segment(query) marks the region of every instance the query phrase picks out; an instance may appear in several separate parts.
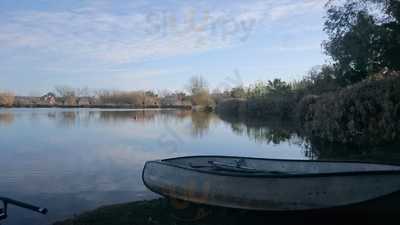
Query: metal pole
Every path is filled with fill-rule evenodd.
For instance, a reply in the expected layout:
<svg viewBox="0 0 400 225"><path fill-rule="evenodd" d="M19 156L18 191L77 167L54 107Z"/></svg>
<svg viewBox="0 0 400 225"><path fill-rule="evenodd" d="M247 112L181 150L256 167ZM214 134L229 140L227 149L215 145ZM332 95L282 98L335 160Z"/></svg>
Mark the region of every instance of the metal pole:
<svg viewBox="0 0 400 225"><path fill-rule="evenodd" d="M45 208L43 208L33 205L19 201L8 198L2 197L0 197L0 202L1 200L4 204L4 208L1 213L4 218L8 217L7 216L7 205L9 204L14 205L19 207L37 212L45 215L49 211Z"/></svg>

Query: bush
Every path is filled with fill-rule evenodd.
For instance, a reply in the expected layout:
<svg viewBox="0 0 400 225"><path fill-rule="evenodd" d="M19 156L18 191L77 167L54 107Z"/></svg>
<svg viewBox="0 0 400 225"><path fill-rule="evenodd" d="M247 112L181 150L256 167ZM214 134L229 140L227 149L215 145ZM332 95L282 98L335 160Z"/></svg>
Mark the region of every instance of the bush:
<svg viewBox="0 0 400 225"><path fill-rule="evenodd" d="M192 104L195 106L212 107L213 107L214 103L214 102L207 90L202 90L204 91L200 91L197 93L192 95Z"/></svg>
<svg viewBox="0 0 400 225"><path fill-rule="evenodd" d="M247 112L249 116L258 117L278 117L284 119L292 118L293 113L293 109L294 109L296 105L295 96L291 94L286 94L288 95L270 96L272 97L253 99L249 99L248 102Z"/></svg>
<svg viewBox="0 0 400 225"><path fill-rule="evenodd" d="M310 97L306 97L302 100L297 108L299 109L299 119L304 130L307 135L319 138L333 142L350 143L360 145L376 145L380 144L391 143L400 139L400 76L396 76L380 80L367 80L333 93L324 94L318 98Z"/></svg>
<svg viewBox="0 0 400 225"><path fill-rule="evenodd" d="M123 106L125 105L129 106L142 107L159 107L160 103L159 98L152 93L148 92L136 91L106 91L104 90L97 93L97 98L100 104L107 105Z"/></svg>
<svg viewBox="0 0 400 225"><path fill-rule="evenodd" d="M314 118L313 113L312 115L309 109L310 109L311 105L315 104L318 99L318 96L316 95L308 95L301 99L296 108L296 115L297 121L301 124L303 124L310 121Z"/></svg>
<svg viewBox="0 0 400 225"><path fill-rule="evenodd" d="M0 106L6 107L10 107L13 106L15 98L15 95L13 93L7 92L0 92Z"/></svg>
<svg viewBox="0 0 400 225"><path fill-rule="evenodd" d="M247 109L247 103L245 99L237 99L232 98L228 99L225 99L220 101L217 105L215 111L221 114L234 114L232 115L244 114Z"/></svg>

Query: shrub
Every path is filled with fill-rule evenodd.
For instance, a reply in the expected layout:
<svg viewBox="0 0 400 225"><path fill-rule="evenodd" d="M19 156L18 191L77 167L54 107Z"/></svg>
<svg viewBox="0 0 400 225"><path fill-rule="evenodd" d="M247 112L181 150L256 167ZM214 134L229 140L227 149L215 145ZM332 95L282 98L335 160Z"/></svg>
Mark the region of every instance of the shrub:
<svg viewBox="0 0 400 225"><path fill-rule="evenodd" d="M202 106L206 107L210 106L210 107L214 105L214 101L213 100L208 92L209 91L204 90L202 91L200 91L194 94L193 94L191 99L194 106Z"/></svg>
<svg viewBox="0 0 400 225"><path fill-rule="evenodd" d="M296 108L296 117L297 121L301 124L303 124L310 121L310 120L315 117L310 113L312 113L311 110L309 110L312 105L315 104L318 99L318 96L316 95L308 95L301 99Z"/></svg>
<svg viewBox="0 0 400 225"><path fill-rule="evenodd" d="M247 110L247 103L245 99L237 99L231 98L229 99L225 99L219 102L216 107L216 111L221 114L234 114L232 115L244 114Z"/></svg>
<svg viewBox="0 0 400 225"><path fill-rule="evenodd" d="M11 107L13 104L15 99L15 95L13 93L9 92L0 92L0 106L9 107Z"/></svg>
<svg viewBox="0 0 400 225"><path fill-rule="evenodd" d="M148 92L147 93L140 91L100 91L96 94L98 99L101 104L110 105L129 105L137 107L158 107L159 105L159 98Z"/></svg>
<svg viewBox="0 0 400 225"><path fill-rule="evenodd" d="M360 145L375 145L393 142L400 139L400 76L396 76L380 80L367 80L343 89L337 92L325 94L316 99L312 98L309 99L305 98L301 101L298 107L301 111L299 114L303 129L307 135L319 138L333 142L350 143Z"/></svg>

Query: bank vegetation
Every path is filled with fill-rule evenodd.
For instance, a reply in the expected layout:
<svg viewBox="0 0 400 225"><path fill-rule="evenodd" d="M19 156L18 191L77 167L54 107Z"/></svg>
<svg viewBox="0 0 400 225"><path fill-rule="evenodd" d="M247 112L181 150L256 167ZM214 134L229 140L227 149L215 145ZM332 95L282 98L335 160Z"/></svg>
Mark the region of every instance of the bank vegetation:
<svg viewBox="0 0 400 225"><path fill-rule="evenodd" d="M225 98L218 97L217 111L222 114L232 114L240 116L267 118L278 118L282 120L291 120L297 123L303 133L314 138L319 138L325 141L363 145L380 145L396 142L400 140L400 49L400 2L393 0L366 0L358 1L354 0L340 1L332 0L326 5L327 13L324 29L328 35L328 40L323 43L325 52L332 60L331 64L313 68L308 75L299 81L286 82L279 79L257 83L248 87L236 87L224 93Z"/></svg>

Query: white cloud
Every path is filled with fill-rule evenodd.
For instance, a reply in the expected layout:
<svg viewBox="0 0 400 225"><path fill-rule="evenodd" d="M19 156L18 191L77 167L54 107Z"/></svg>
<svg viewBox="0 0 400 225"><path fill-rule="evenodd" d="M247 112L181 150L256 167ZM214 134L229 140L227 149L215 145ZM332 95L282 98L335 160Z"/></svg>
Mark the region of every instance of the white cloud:
<svg viewBox="0 0 400 225"><path fill-rule="evenodd" d="M143 14L121 15L98 12L83 13L79 12L34 12L12 13L11 18L2 23L0 30L0 46L4 48L16 47L33 48L41 52L50 53L60 53L80 58L88 57L112 63L138 62L152 58L156 58L197 53L229 46L232 41L227 38L214 37L212 33L197 31L191 28L187 33L183 30L176 31L169 27L162 27L163 17L149 23L149 16ZM168 24L164 26L173 26Z"/></svg>
<svg viewBox="0 0 400 225"><path fill-rule="evenodd" d="M297 1L296 3L290 2L280 5L277 6L271 10L268 14L270 19L275 21L284 18L290 18L290 17L303 14L321 10L327 1L325 0L307 0L305 1Z"/></svg>
<svg viewBox="0 0 400 225"><path fill-rule="evenodd" d="M325 1L320 0L312 0L294 1L284 0L282 1L257 1L250 3L237 3L228 8L213 8L208 4L204 2L193 5L183 3L177 4L173 10L156 10L140 11L151 5L146 1L135 2L125 7L132 8L132 13L123 13L107 10L112 7L111 1L95 1L84 7L69 11L27 11L11 12L0 23L0 48L26 48L33 49L41 54L62 57L73 62L88 61L98 61L102 63L116 64L137 62L168 57L187 55L232 47L244 40L252 31L257 22L264 22L275 21L289 18L294 15L304 14L312 10L319 10Z"/></svg>

